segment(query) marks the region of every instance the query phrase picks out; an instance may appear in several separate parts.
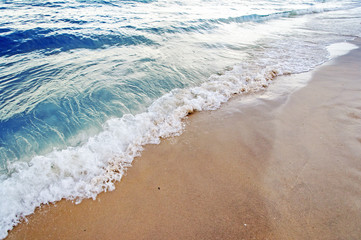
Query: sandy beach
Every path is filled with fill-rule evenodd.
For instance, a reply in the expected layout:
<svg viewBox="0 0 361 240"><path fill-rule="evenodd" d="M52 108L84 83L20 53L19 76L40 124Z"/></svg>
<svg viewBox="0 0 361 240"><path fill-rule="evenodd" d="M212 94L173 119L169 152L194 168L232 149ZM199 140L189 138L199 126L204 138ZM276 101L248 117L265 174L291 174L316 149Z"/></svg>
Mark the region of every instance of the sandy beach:
<svg viewBox="0 0 361 240"><path fill-rule="evenodd" d="M161 144L146 146L142 156L136 159L114 191L100 194L95 201L88 199L77 205L69 201L62 201L50 206L44 206L29 217L27 222L19 225L10 232L7 239L329 239L359 239L361 235L361 103L361 49L359 48L324 65L309 73L275 78L276 82L263 93L245 96L236 96L219 110L192 114L186 121L186 130L181 136L162 140ZM361 46L359 39L353 43ZM301 84L286 84L291 81Z"/></svg>

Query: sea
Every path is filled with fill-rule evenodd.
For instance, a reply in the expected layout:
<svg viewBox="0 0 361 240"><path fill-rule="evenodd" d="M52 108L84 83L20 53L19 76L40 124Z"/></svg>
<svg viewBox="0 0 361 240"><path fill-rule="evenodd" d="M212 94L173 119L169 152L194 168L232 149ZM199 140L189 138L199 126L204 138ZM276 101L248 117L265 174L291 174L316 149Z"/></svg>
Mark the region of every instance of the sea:
<svg viewBox="0 0 361 240"><path fill-rule="evenodd" d="M234 95L259 95L271 84L277 84L277 76L295 74L309 71L331 59L330 52L326 49L333 44L347 42L361 36L361 2L357 0L152 0L0 0L0 238L5 238L11 229L42 205L66 199L79 203L86 198L96 198L99 193L114 190L115 182L119 181L146 144L157 144L164 138L180 135L186 127L184 120L191 112L217 109Z"/></svg>

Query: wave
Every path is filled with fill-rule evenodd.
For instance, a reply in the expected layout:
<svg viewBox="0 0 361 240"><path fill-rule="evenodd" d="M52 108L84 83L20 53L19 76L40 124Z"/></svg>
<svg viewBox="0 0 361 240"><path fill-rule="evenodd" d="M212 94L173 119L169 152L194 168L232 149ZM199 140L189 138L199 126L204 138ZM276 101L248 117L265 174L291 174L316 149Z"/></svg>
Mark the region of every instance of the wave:
<svg viewBox="0 0 361 240"><path fill-rule="evenodd" d="M350 9L354 8L356 6L350 5L346 6L330 7L317 7L313 6L306 9L289 10L285 11L277 12L269 14L254 14L246 15L235 17L224 18L212 19L198 20L201 22L208 22L220 24L221 23L232 23L255 22L260 22L281 18L287 18L305 15L312 14L322 13L326 12L343 10Z"/></svg>
<svg viewBox="0 0 361 240"><path fill-rule="evenodd" d="M156 43L142 35L135 35L129 36L118 33L112 35L108 34L104 35L89 35L69 33L66 32L62 33L58 33L58 31L48 29L36 28L34 29L13 31L9 34L0 36L0 56L9 56L26 53L38 50L41 50L47 52L62 52L74 49L85 48L90 49L94 49L112 46L122 46L137 45L141 44L146 45L152 45Z"/></svg>
<svg viewBox="0 0 361 240"><path fill-rule="evenodd" d="M266 86L277 74L276 70L263 71L263 79L243 75L241 69L236 68L222 76L213 76L212 80L203 84L199 87L188 89L180 89L174 90L160 98L151 105L146 112L134 116L129 114L125 115L121 118L115 118L107 121L104 127L104 131L95 137L90 138L87 143L80 147L70 147L64 150L53 152L45 156L34 157L28 164L17 162L11 164L7 167L11 173L10 177L0 183L0 195L1 201L0 213L1 217L0 224L0 237L5 237L8 230L18 223L26 215L33 213L34 209L42 204L58 201L64 198L79 201L84 198L95 198L100 192L114 190L114 181L119 181L123 175L126 168L131 166L132 160L139 155L145 144L158 144L160 139L181 134L184 127L182 120L192 111L214 110L236 93L255 91Z"/></svg>
<svg viewBox="0 0 361 240"><path fill-rule="evenodd" d="M253 14L245 15L234 17L210 19L199 19L184 23L181 25L189 25L187 26L172 26L165 28L156 28L152 27L144 28L135 28L138 30L149 32L157 34L171 33L190 32L196 32L209 31L218 28L218 25L221 24L241 23L252 22L259 23L271 20L282 18L288 18L310 14L314 14L333 11L344 10L354 8L354 6L350 5L349 6L329 7L322 8L318 7L310 7L306 9L291 10L272 13L270 14Z"/></svg>
<svg viewBox="0 0 361 240"><path fill-rule="evenodd" d="M42 204L59 201L64 198L74 200L78 203L85 198L95 198L100 192L113 190L115 181L119 181L136 156L140 155L144 145L149 144L158 144L161 138L165 138L181 134L184 128L183 118L194 111L215 110L235 94L242 94L256 92L267 87L276 76L302 71L306 71L325 60L325 49L319 49L319 58L301 54L311 51L306 45L293 52L295 59L290 59L287 51L279 52L278 49L290 44L288 40L282 45L273 46L274 52L267 52L270 57L260 56L220 73L212 75L209 80L197 87L172 90L154 102L145 112L135 115L127 114L120 118L112 118L106 122L101 133L88 139L87 143L77 147L69 147L63 150L56 150L44 156L35 156L29 163L21 162L9 163L7 167L10 175L0 182L0 217L0 237L5 237L8 230L17 224L26 216L33 213L34 209ZM281 63L278 59L285 59ZM317 52L316 48L311 50Z"/></svg>
<svg viewBox="0 0 361 240"><path fill-rule="evenodd" d="M74 19L67 17L52 20L54 25L61 21L70 25L69 27L60 29L36 28L24 30L19 30L4 28L0 28L0 56L10 56L40 50L49 53L56 53L81 48L94 49L112 46L124 46L144 44L145 45L156 45L156 43L142 34L142 32L152 33L157 35L166 33L170 34L186 32L195 32L210 31L213 29L218 28L220 24L242 23L249 22L262 22L280 18L295 17L295 16L347 9L355 6L349 4L348 6L330 7L317 7L313 6L305 9L282 11L269 14L255 14L243 15L235 17L221 18L199 19L181 22L176 24L172 23L168 26L164 27L156 27L152 26L146 27L131 25L127 24L119 27L120 29L129 30L130 34L126 34L119 32L107 32L97 28L87 29L85 26L89 20L81 19ZM109 4L117 4L116 1L90 1L94 4L106 5ZM150 3L154 1L137 0L125 1L121 3L123 4L135 2L138 3ZM52 2L42 3L35 3L33 5L45 7L50 6L54 7ZM59 4L65 5L68 2L59 2ZM92 34L82 33L85 31L92 32ZM77 1L80 3L85 3L89 1ZM96 21L102 21L100 18ZM26 4L26 1L21 3ZM73 6L71 4L67 7Z"/></svg>

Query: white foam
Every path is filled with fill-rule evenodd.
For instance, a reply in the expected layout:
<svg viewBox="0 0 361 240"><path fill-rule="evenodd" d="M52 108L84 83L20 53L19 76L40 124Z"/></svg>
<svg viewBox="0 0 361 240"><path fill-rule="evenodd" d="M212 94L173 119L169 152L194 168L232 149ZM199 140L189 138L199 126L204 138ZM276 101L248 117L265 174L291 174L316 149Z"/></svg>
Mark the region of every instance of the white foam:
<svg viewBox="0 0 361 240"><path fill-rule="evenodd" d="M347 42L341 42L339 43L335 43L328 46L327 45L327 49L328 51L330 56L328 57L331 59L333 59L340 56L348 54L351 51L358 48L359 47L355 45Z"/></svg>

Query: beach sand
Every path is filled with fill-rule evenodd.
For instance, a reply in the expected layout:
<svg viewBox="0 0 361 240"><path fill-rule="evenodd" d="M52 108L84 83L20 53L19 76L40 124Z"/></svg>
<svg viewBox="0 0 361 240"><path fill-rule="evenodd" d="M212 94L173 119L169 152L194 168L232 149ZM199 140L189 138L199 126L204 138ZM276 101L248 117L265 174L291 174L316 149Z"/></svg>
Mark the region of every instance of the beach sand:
<svg viewBox="0 0 361 240"><path fill-rule="evenodd" d="M10 232L8 239L329 239L360 239L361 231L361 50L357 49L309 73L276 78L275 83L262 94L235 97L216 111L191 114L186 121L186 130L181 136L163 140L161 144L146 146L142 156L136 159L114 191L100 194L96 200L85 200L78 206L69 201L62 201L50 206L44 206L28 218L28 223L20 224ZM361 45L359 40L355 44Z"/></svg>

